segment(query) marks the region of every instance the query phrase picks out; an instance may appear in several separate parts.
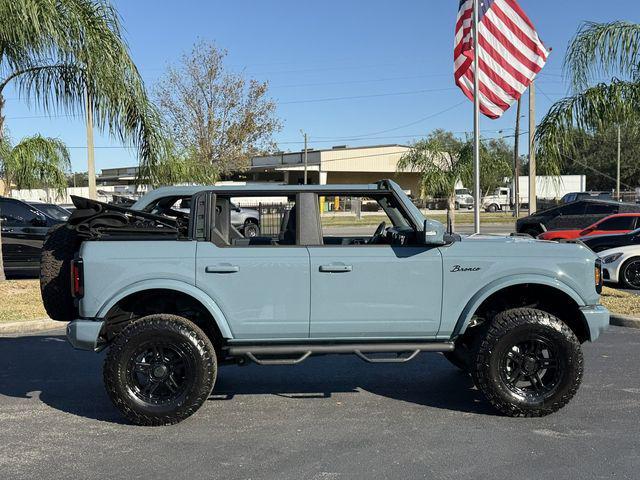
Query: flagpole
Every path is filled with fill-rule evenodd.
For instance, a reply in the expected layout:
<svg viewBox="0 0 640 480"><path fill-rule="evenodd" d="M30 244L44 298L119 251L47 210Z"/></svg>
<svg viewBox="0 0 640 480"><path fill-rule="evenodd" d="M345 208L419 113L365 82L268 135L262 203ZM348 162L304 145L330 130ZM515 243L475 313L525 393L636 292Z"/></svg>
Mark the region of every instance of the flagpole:
<svg viewBox="0 0 640 480"><path fill-rule="evenodd" d="M474 159L474 233L480 233L480 214L481 202L480 179L480 148L479 125L479 87L478 66L479 62L478 39L479 0L474 0L473 5L473 31L474 53L473 73L474 79L474 143L473 147Z"/></svg>

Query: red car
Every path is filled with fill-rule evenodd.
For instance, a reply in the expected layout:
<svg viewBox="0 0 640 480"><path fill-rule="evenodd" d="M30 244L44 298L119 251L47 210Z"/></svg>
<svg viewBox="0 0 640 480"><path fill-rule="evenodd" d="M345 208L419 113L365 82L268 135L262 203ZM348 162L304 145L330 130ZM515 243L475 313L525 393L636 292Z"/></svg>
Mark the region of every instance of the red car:
<svg viewBox="0 0 640 480"><path fill-rule="evenodd" d="M575 239L584 236L589 236L607 234L613 234L626 233L640 227L640 213L624 213L622 214L615 214L604 218L584 229L568 230L551 230L538 235L538 239L548 240Z"/></svg>

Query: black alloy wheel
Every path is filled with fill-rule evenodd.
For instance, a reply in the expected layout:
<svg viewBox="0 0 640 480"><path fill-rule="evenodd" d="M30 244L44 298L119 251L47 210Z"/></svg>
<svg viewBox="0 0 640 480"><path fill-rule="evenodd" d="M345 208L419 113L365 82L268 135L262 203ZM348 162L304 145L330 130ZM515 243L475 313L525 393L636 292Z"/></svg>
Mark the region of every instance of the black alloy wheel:
<svg viewBox="0 0 640 480"><path fill-rule="evenodd" d="M186 318L167 314L156 314L141 318L127 325L113 342L105 360L103 372L106 390L114 404L127 419L136 424L150 426L175 424L193 414L208 398L215 382L217 371L216 353L210 340L200 328Z"/></svg>
<svg viewBox="0 0 640 480"><path fill-rule="evenodd" d="M622 281L624 285L630 288L635 289L640 289L640 258L635 258L626 262L623 266L621 270Z"/></svg>
<svg viewBox="0 0 640 480"><path fill-rule="evenodd" d="M579 340L567 324L548 312L531 308L514 308L499 313L491 321L480 342L471 366L471 371L474 382L494 407L505 415L532 417L548 415L558 410L568 403L578 390L583 374L583 358Z"/></svg>

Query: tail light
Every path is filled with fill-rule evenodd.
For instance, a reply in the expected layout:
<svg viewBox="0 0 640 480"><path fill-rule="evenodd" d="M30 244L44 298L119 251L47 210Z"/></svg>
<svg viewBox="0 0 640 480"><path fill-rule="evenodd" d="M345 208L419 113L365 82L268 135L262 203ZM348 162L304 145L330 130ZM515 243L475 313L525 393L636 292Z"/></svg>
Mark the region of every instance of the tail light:
<svg viewBox="0 0 640 480"><path fill-rule="evenodd" d="M600 258L599 258L595 260L594 278L596 291L599 294L601 294L603 285L602 266L602 262Z"/></svg>
<svg viewBox="0 0 640 480"><path fill-rule="evenodd" d="M77 258L71 261L71 292L73 297L78 299L83 297L84 293L84 279L83 262L82 258Z"/></svg>

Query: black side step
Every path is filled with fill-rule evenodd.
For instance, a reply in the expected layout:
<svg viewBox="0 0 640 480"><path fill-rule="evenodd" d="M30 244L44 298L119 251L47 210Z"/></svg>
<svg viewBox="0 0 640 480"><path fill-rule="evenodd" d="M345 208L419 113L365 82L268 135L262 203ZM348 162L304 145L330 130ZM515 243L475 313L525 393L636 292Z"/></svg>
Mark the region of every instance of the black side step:
<svg viewBox="0 0 640 480"><path fill-rule="evenodd" d="M291 365L300 363L313 354L353 354L370 363L399 363L406 362L414 358L421 352L445 352L454 350L454 344L450 342L404 342L402 343L359 343L281 344L267 345L263 344L255 345L232 345L228 347L229 355L235 357L245 357L260 365ZM373 358L366 355L371 353L395 353L396 357L384 358ZM258 358L266 355L271 358ZM279 357L294 357L295 358L276 358ZM409 355L400 356L404 353Z"/></svg>

